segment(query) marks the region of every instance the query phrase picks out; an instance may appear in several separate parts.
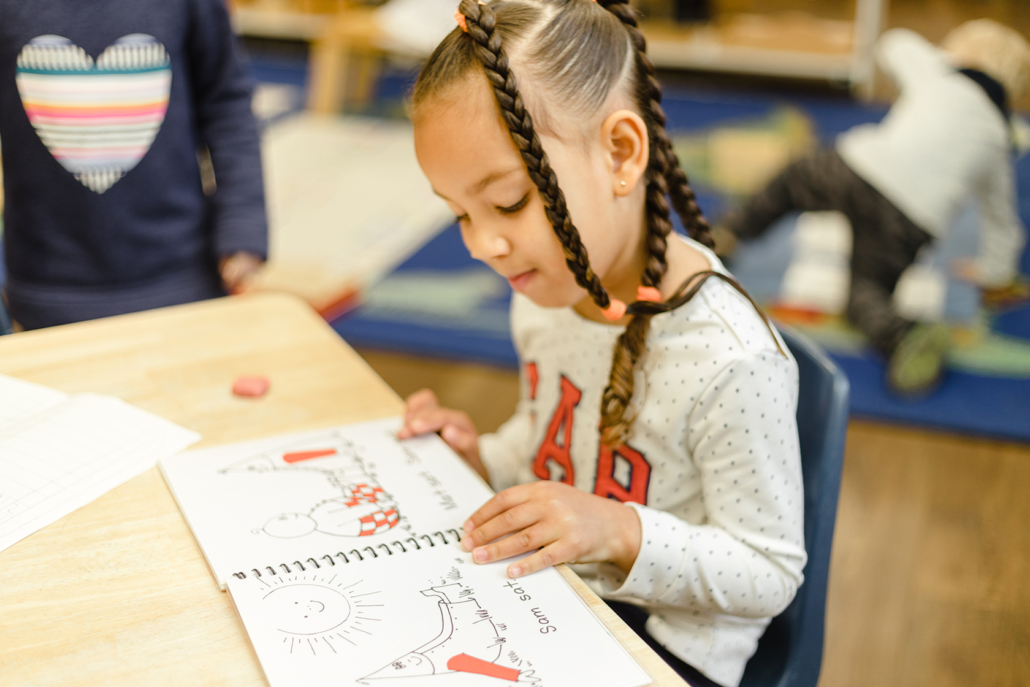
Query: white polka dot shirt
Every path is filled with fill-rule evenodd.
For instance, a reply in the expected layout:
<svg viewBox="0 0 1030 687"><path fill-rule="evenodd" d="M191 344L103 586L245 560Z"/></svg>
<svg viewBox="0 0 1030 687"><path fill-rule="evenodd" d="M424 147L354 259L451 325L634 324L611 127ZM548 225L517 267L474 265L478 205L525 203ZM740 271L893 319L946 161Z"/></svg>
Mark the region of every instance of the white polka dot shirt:
<svg viewBox="0 0 1030 687"><path fill-rule="evenodd" d="M735 687L769 620L789 604L801 583L804 564L802 477L795 417L799 379L794 359L781 353L760 316L734 288L713 277L684 307L652 318L645 357L637 370L633 403L637 415L628 445L614 451L602 451L598 435L600 398L607 383L615 340L624 328L586 321L570 308L545 309L516 294L512 307L512 329L521 364L522 394L515 414L496 434L480 437L481 452L496 490L542 478L566 481L586 491L632 503L642 526L641 550L628 576L610 564L577 566L577 570L602 596L643 605L650 613L647 631L673 653L719 683ZM715 255L692 242L721 271Z"/></svg>

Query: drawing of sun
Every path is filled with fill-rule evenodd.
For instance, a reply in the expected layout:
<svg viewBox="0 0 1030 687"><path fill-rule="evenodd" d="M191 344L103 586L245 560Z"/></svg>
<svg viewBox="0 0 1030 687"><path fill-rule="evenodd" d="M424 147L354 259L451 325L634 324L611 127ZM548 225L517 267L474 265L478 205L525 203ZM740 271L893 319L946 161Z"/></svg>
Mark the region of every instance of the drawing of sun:
<svg viewBox="0 0 1030 687"><path fill-rule="evenodd" d="M297 583L274 589L263 598L279 620L277 629L284 633L298 635L315 635L330 631L344 624L351 615L351 606L345 595L336 590L312 584Z"/></svg>
<svg viewBox="0 0 1030 687"><path fill-rule="evenodd" d="M355 581L351 578L340 580L337 574L303 573L298 574L259 578L268 588L261 600L269 617L276 618L276 628L283 636L284 645L290 654L300 651L310 652L315 655L322 653L336 653L347 645L357 646L362 637L370 636L373 623L378 622L375 609L382 606L373 600L379 591L366 591L363 580Z"/></svg>

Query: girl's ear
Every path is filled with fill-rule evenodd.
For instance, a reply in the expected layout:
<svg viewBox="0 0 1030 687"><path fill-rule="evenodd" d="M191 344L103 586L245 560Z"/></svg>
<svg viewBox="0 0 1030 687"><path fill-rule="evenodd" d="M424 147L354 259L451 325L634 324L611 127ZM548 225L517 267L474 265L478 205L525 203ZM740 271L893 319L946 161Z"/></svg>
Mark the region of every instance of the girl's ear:
<svg viewBox="0 0 1030 687"><path fill-rule="evenodd" d="M636 189L647 169L649 157L649 143L646 125L639 115L629 110L619 110L608 116L601 125L602 144L604 145L613 190L616 196L628 196Z"/></svg>

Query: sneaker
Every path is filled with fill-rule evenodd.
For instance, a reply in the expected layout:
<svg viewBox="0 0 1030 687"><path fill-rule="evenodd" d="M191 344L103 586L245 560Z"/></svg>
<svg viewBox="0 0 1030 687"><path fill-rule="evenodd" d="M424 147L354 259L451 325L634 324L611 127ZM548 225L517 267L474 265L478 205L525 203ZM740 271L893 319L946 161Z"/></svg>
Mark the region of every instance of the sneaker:
<svg viewBox="0 0 1030 687"><path fill-rule="evenodd" d="M1030 302L1030 280L1021 275L1007 285L993 288L986 288L982 290L982 297L984 305L989 308L998 309L1005 309L1023 306Z"/></svg>
<svg viewBox="0 0 1030 687"><path fill-rule="evenodd" d="M902 339L888 362L887 379L890 388L900 396L911 398L928 395L938 387L943 377L945 359L950 341L949 332L942 323L921 323L914 325Z"/></svg>

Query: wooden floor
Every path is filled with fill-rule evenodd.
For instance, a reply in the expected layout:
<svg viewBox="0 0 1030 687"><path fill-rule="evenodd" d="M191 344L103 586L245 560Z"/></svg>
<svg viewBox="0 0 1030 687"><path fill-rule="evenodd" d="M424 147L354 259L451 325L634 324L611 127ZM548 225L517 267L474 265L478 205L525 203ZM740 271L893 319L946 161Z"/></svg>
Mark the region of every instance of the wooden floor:
<svg viewBox="0 0 1030 687"><path fill-rule="evenodd" d="M1023 687L1030 684L1030 447L855 421L850 425L829 584L825 652L820 687L962 686ZM512 412L518 393L517 375L493 368L419 359L361 351L376 371L402 396L424 387L433 388L444 403L468 411L481 431L492 431Z"/></svg>
<svg viewBox="0 0 1030 687"><path fill-rule="evenodd" d="M882 685L995 686L1030 685L1030 456L1029 447L853 421L849 430L829 586L825 664L821 684L827 687Z"/></svg>

